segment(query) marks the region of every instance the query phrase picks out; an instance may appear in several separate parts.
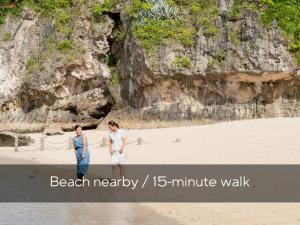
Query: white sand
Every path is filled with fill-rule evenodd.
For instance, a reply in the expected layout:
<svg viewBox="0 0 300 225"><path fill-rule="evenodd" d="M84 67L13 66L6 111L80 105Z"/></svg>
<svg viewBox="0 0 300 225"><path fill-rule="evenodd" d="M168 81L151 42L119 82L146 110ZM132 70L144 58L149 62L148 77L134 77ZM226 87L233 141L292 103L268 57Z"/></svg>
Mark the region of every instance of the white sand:
<svg viewBox="0 0 300 225"><path fill-rule="evenodd" d="M217 124L209 125L174 128L151 129L141 130L126 130L128 143L140 137L151 144L140 145L131 144L126 147L128 158L127 162L131 164L221 164L291 164L300 163L300 118L280 118L276 119L265 119L245 121L226 122ZM53 147L68 146L68 139L75 134L71 132L61 136L47 137L46 142L50 148L46 147L46 151L23 151L21 147L19 152L14 152L14 148L0 148L0 157L6 157L40 163L50 164L61 163L74 163L74 153L70 150L51 150L51 146ZM91 163L101 163L105 164L110 163L110 157L107 148L102 148L99 143L98 146L93 145L89 146L91 157ZM102 131L93 130L89 131L85 131L90 144L100 142L102 138L107 136L107 131ZM41 134L30 134L38 142L24 149L35 149L37 144L40 140ZM181 142L174 142L176 138L181 138ZM51 144L63 142L63 144Z"/></svg>
<svg viewBox="0 0 300 225"><path fill-rule="evenodd" d="M132 144L127 146L128 158L127 162L133 164L176 164L217 164L221 163L228 164L300 164L300 118L279 118L277 119L268 119L228 122L218 124L190 127L141 130L128 130L127 134L129 143L139 137L150 143L141 145ZM1 204L1 208L5 207L4 211L0 211L0 224L86 224L125 225L129 224L146 225L230 225L300 225L300 204L264 204L241 204L225 203L219 204L213 203L209 204L193 203L144 203L120 204L114 203L104 204L83 203L85 204ZM0 153L1 163L19 163L25 159L29 163L53 164L58 163L74 163L75 158L73 152L69 150L43 151L13 152L13 148L1 148ZM91 158L91 163L99 163L108 164L110 160L107 149L96 146L90 146ZM88 140L92 144L101 140L108 133L101 131L87 131ZM47 142L60 142L68 140L72 133L67 133L63 136L48 137ZM33 139L40 140L40 134L32 134ZM174 143L175 138L180 138L182 142ZM8 157L12 160L2 159Z"/></svg>

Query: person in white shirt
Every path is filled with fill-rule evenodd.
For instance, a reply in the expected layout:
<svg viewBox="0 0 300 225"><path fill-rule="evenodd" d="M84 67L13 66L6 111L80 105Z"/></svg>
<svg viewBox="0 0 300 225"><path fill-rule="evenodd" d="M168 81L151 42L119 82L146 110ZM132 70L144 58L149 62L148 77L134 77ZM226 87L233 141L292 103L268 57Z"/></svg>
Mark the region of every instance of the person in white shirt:
<svg viewBox="0 0 300 225"><path fill-rule="evenodd" d="M120 129L120 127L118 123L114 121L109 121L108 123L108 127L110 131L108 135L108 145L109 151L111 155L112 163L114 166L114 172L113 170L114 177L118 176L122 177L124 173L121 163L122 165L125 161L125 153L124 151L126 142L125 133L124 129ZM119 172L116 170L119 169Z"/></svg>

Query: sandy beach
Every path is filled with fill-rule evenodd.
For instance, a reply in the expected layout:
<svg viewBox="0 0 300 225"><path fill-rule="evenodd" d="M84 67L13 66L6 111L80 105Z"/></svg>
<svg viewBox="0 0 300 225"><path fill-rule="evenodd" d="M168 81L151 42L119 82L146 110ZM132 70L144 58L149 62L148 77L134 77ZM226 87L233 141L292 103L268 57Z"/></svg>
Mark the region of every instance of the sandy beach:
<svg viewBox="0 0 300 225"><path fill-rule="evenodd" d="M296 164L300 163L300 141L299 137L300 127L300 118L278 118L274 119L264 119L226 122L208 125L170 128L135 130L126 130L127 142L126 151L128 156L127 161L128 164ZM63 135L46 137L45 151L40 151L40 140L43 134L29 134L36 142L29 146L19 148L19 152L14 152L14 148L0 148L0 157L7 157L13 160L3 160L3 163L18 163L18 160L25 160L31 163L48 164L73 164L75 159L73 150L68 149L69 143L69 138L74 136L74 132L67 132ZM100 147L101 138L107 137L108 131L96 130L84 131L87 136L91 155L91 164L110 164L110 156L106 147ZM136 139L140 137L145 141L142 145L137 145Z"/></svg>
<svg viewBox="0 0 300 225"><path fill-rule="evenodd" d="M298 136L300 129L300 118L279 118L275 119L267 119L227 122L208 125L172 128L137 130L126 130L128 143L140 137L147 142L140 145L134 143L127 145L126 150L128 154L127 163L132 164L300 164L300 140ZM0 224L31 224L54 224L83 224L92 225L96 224L117 225L135 224L140 225L156 224L167 225L282 225L293 225L300 224L300 204L283 203L279 204L269 203L176 203L91 203L71 204L63 203L47 204L43 203L35 204L7 203L1 203ZM67 140L75 134L71 132L60 136L46 137L52 147L57 143L63 143L64 149L53 150L49 148L42 151L24 151L31 146L19 148L19 152L14 152L14 148L0 148L1 163L16 164L24 163L53 164L73 164L75 159L73 151L68 148ZM85 131L90 145L91 163L108 164L110 160L107 148L100 147L100 140L107 135L107 131L95 130ZM40 142L41 134L29 134L37 142L33 146Z"/></svg>

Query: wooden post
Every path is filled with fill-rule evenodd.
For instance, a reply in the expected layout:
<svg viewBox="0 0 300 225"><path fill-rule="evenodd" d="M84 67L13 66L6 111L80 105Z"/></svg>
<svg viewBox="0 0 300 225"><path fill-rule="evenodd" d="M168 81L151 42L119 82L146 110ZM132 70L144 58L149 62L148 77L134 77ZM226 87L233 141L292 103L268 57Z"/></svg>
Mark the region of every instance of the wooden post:
<svg viewBox="0 0 300 225"><path fill-rule="evenodd" d="M13 151L18 152L18 141L19 137L17 133L15 136L15 150Z"/></svg>
<svg viewBox="0 0 300 225"><path fill-rule="evenodd" d="M44 151L45 147L44 142L45 144L45 139L42 135L41 140L41 151Z"/></svg>
<svg viewBox="0 0 300 225"><path fill-rule="evenodd" d="M99 146L103 147L106 147L107 145L107 140L104 136L102 139L101 145Z"/></svg>
<svg viewBox="0 0 300 225"><path fill-rule="evenodd" d="M175 142L178 143L176 142L181 142L181 140L182 139L179 138L175 139L174 143Z"/></svg>
<svg viewBox="0 0 300 225"><path fill-rule="evenodd" d="M70 151L73 147L73 142L71 136L69 139L69 149Z"/></svg>
<svg viewBox="0 0 300 225"><path fill-rule="evenodd" d="M142 138L139 137L137 140L137 145L142 145Z"/></svg>

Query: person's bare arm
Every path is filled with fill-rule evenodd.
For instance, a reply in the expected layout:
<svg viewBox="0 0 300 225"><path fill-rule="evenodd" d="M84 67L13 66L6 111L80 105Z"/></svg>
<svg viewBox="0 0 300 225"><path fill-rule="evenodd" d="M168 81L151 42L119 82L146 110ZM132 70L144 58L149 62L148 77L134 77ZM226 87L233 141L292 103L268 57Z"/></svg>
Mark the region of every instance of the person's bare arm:
<svg viewBox="0 0 300 225"><path fill-rule="evenodd" d="M109 151L111 155L113 154L112 145L112 141L113 140L109 139L108 144Z"/></svg>
<svg viewBox="0 0 300 225"><path fill-rule="evenodd" d="M87 141L86 137L87 136L83 135L83 148L82 155L82 159L84 159L86 149Z"/></svg>
<svg viewBox="0 0 300 225"><path fill-rule="evenodd" d="M122 139L122 144L121 148L120 153L123 153L126 143L126 140L125 135Z"/></svg>
<svg viewBox="0 0 300 225"><path fill-rule="evenodd" d="M76 148L74 142L73 144L73 150L76 157Z"/></svg>

